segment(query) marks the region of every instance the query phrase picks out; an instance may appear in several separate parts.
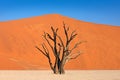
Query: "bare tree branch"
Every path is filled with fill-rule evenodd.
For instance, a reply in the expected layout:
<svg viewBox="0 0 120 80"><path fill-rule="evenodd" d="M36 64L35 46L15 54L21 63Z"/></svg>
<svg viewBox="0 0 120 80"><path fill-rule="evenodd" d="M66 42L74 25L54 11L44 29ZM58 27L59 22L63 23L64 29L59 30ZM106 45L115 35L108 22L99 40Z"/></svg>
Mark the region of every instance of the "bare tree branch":
<svg viewBox="0 0 120 80"><path fill-rule="evenodd" d="M65 56L70 56L68 55L72 54L73 50L75 50L78 46L84 42L87 42L85 41L81 41L77 43L76 42L73 48L66 51L67 52Z"/></svg>
<svg viewBox="0 0 120 80"><path fill-rule="evenodd" d="M73 31L70 36L70 40L69 38L67 45L69 45L72 40L78 35L75 33L77 31Z"/></svg>
<svg viewBox="0 0 120 80"><path fill-rule="evenodd" d="M46 36L46 35L45 31L43 36L44 38L45 39L52 50L54 52L53 46L52 46Z"/></svg>
<svg viewBox="0 0 120 80"><path fill-rule="evenodd" d="M53 41L55 40L51 37L51 35L50 34L46 33L49 39Z"/></svg>
<svg viewBox="0 0 120 80"><path fill-rule="evenodd" d="M76 54L70 56L69 59L76 59L80 54L80 52Z"/></svg>
<svg viewBox="0 0 120 80"><path fill-rule="evenodd" d="M48 56L48 60L51 68L53 70L55 69L53 68L50 56Z"/></svg>
<svg viewBox="0 0 120 80"><path fill-rule="evenodd" d="M46 45L43 43L44 46L48 54L49 54L49 51Z"/></svg>
<svg viewBox="0 0 120 80"><path fill-rule="evenodd" d="M34 47L37 48L41 53L47 57L47 54L43 51L37 46Z"/></svg>
<svg viewBox="0 0 120 80"><path fill-rule="evenodd" d="M65 32L66 40L66 46L67 44L68 39L69 40L68 34L69 26L66 30L66 27L64 26L66 26L64 22L63 22L64 34Z"/></svg>
<svg viewBox="0 0 120 80"><path fill-rule="evenodd" d="M79 51L78 53L72 54L66 57L66 62L67 62L72 59L75 59L80 56L81 53Z"/></svg>
<svg viewBox="0 0 120 80"><path fill-rule="evenodd" d="M48 51L47 53L47 47L44 45L42 45L42 46L44 50L43 52L39 47L36 46L36 47L42 54L46 56L49 62L51 69L54 70L53 66L52 65L51 59L49 53ZM44 53L44 51L45 51L45 52Z"/></svg>
<svg viewBox="0 0 120 80"><path fill-rule="evenodd" d="M82 42L78 42L78 44L77 42L71 50L69 50L69 54L70 53L79 46Z"/></svg>
<svg viewBox="0 0 120 80"><path fill-rule="evenodd" d="M64 43L60 36L58 35L57 34L58 39L59 39L61 44L63 48L65 48Z"/></svg>
<svg viewBox="0 0 120 80"><path fill-rule="evenodd" d="M59 48L58 51L58 55L60 55L61 50L62 46L59 42L58 44Z"/></svg>
<svg viewBox="0 0 120 80"><path fill-rule="evenodd" d="M42 47L46 54L47 55L48 55L48 51L47 53L46 49L42 43Z"/></svg>

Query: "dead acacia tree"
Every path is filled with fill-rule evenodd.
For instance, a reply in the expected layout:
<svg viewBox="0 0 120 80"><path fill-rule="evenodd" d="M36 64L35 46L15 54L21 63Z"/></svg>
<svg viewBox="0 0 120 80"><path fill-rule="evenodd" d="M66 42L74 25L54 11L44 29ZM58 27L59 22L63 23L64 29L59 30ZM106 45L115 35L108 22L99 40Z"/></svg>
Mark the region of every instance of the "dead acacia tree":
<svg viewBox="0 0 120 80"><path fill-rule="evenodd" d="M52 35L46 32L45 31L43 37L47 43L48 46L44 43L41 45L43 49L40 49L37 45L36 48L48 59L50 67L53 71L55 74L63 74L65 73L64 68L64 66L69 60L77 58L80 54L80 52L76 53L73 53L73 50L77 48L82 42L76 42L72 48L70 48L70 44L72 41L77 35L76 31L74 31L70 33L69 32L69 27L66 27L65 23L63 21L63 26L65 37L64 35L65 39L64 41L62 38L58 33L58 28L56 29L55 30L52 26L51 29L53 34ZM50 52L48 48L49 45L50 49L51 47L52 52L54 55L54 61L53 63L52 59L50 55Z"/></svg>

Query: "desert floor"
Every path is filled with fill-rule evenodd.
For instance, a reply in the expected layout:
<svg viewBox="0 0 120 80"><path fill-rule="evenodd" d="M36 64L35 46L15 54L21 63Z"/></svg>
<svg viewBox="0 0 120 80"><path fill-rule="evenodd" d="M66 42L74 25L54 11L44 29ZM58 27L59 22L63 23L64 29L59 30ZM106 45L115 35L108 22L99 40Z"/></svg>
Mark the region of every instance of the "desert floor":
<svg viewBox="0 0 120 80"><path fill-rule="evenodd" d="M66 74L62 75L57 75L53 74L50 70L1 70L0 73L0 79L3 80L120 80L120 70L66 70Z"/></svg>

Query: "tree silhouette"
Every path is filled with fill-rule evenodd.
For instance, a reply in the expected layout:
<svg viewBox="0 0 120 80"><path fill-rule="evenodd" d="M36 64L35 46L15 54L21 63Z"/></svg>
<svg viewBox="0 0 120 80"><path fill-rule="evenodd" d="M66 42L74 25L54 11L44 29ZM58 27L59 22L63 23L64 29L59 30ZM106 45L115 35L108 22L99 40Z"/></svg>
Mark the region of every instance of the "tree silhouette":
<svg viewBox="0 0 120 80"><path fill-rule="evenodd" d="M58 28L56 29L55 30L52 26L51 29L53 34L52 35L46 32L44 32L43 37L47 43L48 47L44 42L41 46L42 46L42 49L40 49L37 45L36 47L48 60L50 67L53 71L55 74L63 74L65 73L64 69L64 65L67 64L65 63L72 59L76 59L80 54L81 53L80 51L77 53L73 53L73 50L77 48L82 42L76 42L72 48L70 48L70 44L75 37L76 39L77 34L76 31L71 31L73 32L69 33L69 27L66 27L66 24L63 22L64 35L65 39L64 41L62 38L58 33ZM53 63L50 53L50 50L48 48L49 45L50 49L51 48L52 52L54 55L55 58Z"/></svg>

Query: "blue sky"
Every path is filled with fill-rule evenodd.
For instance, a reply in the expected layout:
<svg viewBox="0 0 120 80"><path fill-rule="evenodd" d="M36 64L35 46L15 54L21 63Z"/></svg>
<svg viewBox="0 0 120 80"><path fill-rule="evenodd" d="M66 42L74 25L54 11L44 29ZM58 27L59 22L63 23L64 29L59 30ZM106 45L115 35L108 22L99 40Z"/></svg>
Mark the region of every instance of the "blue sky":
<svg viewBox="0 0 120 80"><path fill-rule="evenodd" d="M40 16L46 14L59 14L70 17L89 22L92 22L102 24L106 24L120 26L120 0L0 0L0 21L16 20L17 19L26 18L36 16Z"/></svg>

